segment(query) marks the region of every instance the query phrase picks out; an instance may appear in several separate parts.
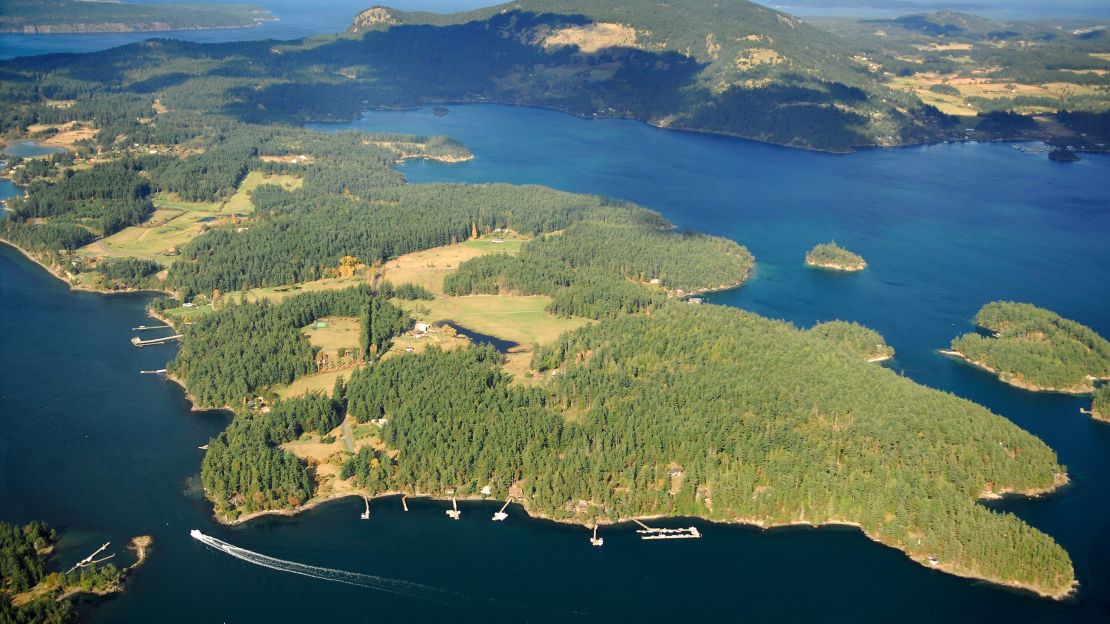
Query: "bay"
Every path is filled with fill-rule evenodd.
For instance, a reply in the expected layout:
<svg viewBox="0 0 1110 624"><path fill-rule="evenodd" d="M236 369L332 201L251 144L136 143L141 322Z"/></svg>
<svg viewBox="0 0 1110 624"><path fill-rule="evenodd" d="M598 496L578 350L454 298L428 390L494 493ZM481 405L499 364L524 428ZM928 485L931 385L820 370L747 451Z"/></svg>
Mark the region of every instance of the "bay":
<svg viewBox="0 0 1110 624"><path fill-rule="evenodd" d="M138 370L162 367L174 348L134 349L127 341L144 319L145 295L77 294L8 247L0 247L0 520L46 519L64 530L58 563L71 562L110 538L117 547L141 532L155 536L154 553L123 594L100 604L85 617L88 622L238 622L389 618L477 617L535 621L586 621L643 619L980 621L997 619L1098 622L1110 617L1110 427L1077 412L1088 399L1023 392L937 354L987 300L1006 298L1035 302L1110 335L1110 207L1105 180L1110 178L1110 158L1095 155L1068 166L1001 145L946 145L830 156L724 138L658 130L633 121L581 119L538 109L456 105L442 118L427 110L371 113L344 128L453 135L475 151L476 159L456 165L412 161L400 168L411 181L526 182L629 199L659 211L680 226L730 237L750 247L759 263L755 278L742 288L709 299L804 325L834 318L856 320L879 330L899 352L891 367L922 383L978 401L1044 439L1068 466L1073 484L1048 497L995 502L1051 535L1071 553L1081 585L1077 598L1056 602L929 570L847 528L763 530L701 523L704 539L644 544L628 526L605 529L605 548L590 548L586 529L530 519L514 506L506 523L489 522L496 503L461 503L462 521L448 521L443 502L412 501L406 514L395 498L375 500L370 521L360 521L361 500L340 500L294 517L268 517L235 527L219 526L187 480L200 468L200 446L227 424L220 412L191 412L179 388ZM188 537L190 528L279 560L380 577L398 594L361 586L290 574L233 558ZM801 262L809 246L832 238L866 257L871 266L860 275L842 276L806 269Z"/></svg>

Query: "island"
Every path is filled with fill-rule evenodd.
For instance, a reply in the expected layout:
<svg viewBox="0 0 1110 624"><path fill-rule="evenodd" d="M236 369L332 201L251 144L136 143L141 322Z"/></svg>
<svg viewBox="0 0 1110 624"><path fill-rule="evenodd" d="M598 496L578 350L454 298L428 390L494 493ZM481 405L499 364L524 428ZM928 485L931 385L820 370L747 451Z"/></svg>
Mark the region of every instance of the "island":
<svg viewBox="0 0 1110 624"><path fill-rule="evenodd" d="M152 542L150 536L139 536L133 539L129 547L135 554L135 562L123 569L104 561L114 557L107 544L66 571L48 571L47 559L53 553L58 536L54 529L39 521L34 521L22 526L0 522L0 621L16 624L65 624L76 620L76 612L70 599L83 593L102 596L122 592L127 575L144 562Z"/></svg>
<svg viewBox="0 0 1110 624"><path fill-rule="evenodd" d="M867 266L866 261L860 256L837 245L835 241L827 243L818 244L807 253L805 260L807 266L825 269L850 272L863 271Z"/></svg>
<svg viewBox="0 0 1110 624"><path fill-rule="evenodd" d="M672 13L640 0L628 3L635 29L590 3L559 0L502 7L470 22L454 15L420 28L393 25L439 18L374 9L349 33L307 42L206 45L160 40L88 55L60 55L3 62L4 137L23 139L33 123L76 123L96 131L65 155L19 163L26 196L10 199L0 236L76 288L104 291L157 289L149 311L180 335L180 350L165 369L198 409L221 408L234 414L225 430L209 441L201 465L201 482L218 520L242 523L263 514L294 514L340 496L511 497L535 516L593 527L635 518L684 516L764 527L845 524L931 568L1062 599L1077 582L1069 554L1049 536L1016 516L981 506L980 499L1050 493L1069 479L1055 452L1039 439L986 408L868 363L894 354L879 334L853 323L824 323L807 330L733 308L687 302L686 295L744 286L756 258L738 241L677 228L659 213L626 201L533 185L409 183L395 165L406 157L464 161L470 151L448 138L308 130L304 122L352 119L368 107L451 101L499 101L550 106L581 114L653 115L656 122L834 151L868 143L839 122L886 119L914 126L914 109L873 97L867 74L846 72L853 85L812 79L786 56L809 48L822 68L841 44L780 12L742 2L720 5L729 21L748 16L759 31L743 41L703 30L667 40L695 20L707 28L718 4L697 0L691 13ZM725 93L686 88L702 68L702 48L722 77ZM395 49L416 31L426 35L401 67ZM498 79L507 59L523 63L510 82ZM755 68L752 88L728 86ZM803 84L775 84L785 71ZM422 53L452 61L425 64Z"/></svg>
<svg viewBox="0 0 1110 624"><path fill-rule="evenodd" d="M0 32L13 32L33 34L123 32L150 32L254 27L269 19L273 19L268 12L257 6L245 4L200 3L190 4L148 4L125 2L118 0L5 0L4 12L0 14Z"/></svg>
<svg viewBox="0 0 1110 624"><path fill-rule="evenodd" d="M975 317L974 323L991 334L968 333L953 340L950 350L944 352L998 376L1001 381L1026 390L1081 394L1089 394L1095 391L1094 381L1110 379L1110 343L1088 327L1031 304L1004 301L986 304Z"/></svg>

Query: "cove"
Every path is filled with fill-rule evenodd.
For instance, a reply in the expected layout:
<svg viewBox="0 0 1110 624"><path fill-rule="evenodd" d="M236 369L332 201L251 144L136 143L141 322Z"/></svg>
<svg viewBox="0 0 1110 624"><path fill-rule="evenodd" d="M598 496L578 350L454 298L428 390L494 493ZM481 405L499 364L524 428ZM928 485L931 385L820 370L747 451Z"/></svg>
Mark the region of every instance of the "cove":
<svg viewBox="0 0 1110 624"><path fill-rule="evenodd" d="M58 562L73 561L109 538L116 546L137 533L153 534L155 548L124 594L96 606L87 622L308 621L455 617L539 621L662 620L666 619L983 621L995 619L1098 622L1110 615L1110 502L1110 428L1078 413L1085 399L1023 392L934 353L963 330L980 305L996 297L1031 301L1110 334L1107 288L1110 212L1105 187L1110 159L1093 156L1067 167L999 145L953 145L828 156L715 137L660 131L632 121L580 119L547 111L497 106L464 106L441 118L426 111L370 114L348 127L453 135L476 152L475 160L457 165L411 162L401 167L411 181L532 182L629 199L659 211L679 225L731 237L750 247L760 264L752 283L709 299L801 324L837 318L861 321L883 333L899 353L889 365L923 383L978 401L1047 441L1068 467L1073 483L1050 497L994 502L1051 535L1070 552L1082 585L1075 599L1057 603L929 570L847 528L762 530L697 522L705 538L645 544L629 525L604 530L605 548L589 548L586 529L528 518L514 506L506 523L489 522L497 503L461 503L462 521L450 522L443 514L449 503L416 499L405 514L394 497L373 500L371 520L361 522L362 500L345 498L294 517L265 517L233 528L217 525L189 479L200 469L201 445L228 423L221 412L191 412L179 387L137 371L159 367L173 355L173 347L133 349L130 328L143 323L147 296L75 293L9 248L0 247L0 517L7 521L46 520L64 531ZM438 591L426 596L401 595L286 573L229 557L189 537L190 529L280 560L426 585ZM808 247L832 238L865 256L871 267L859 275L843 276L808 270L801 263ZM673 520L659 525L688 526L691 520Z"/></svg>

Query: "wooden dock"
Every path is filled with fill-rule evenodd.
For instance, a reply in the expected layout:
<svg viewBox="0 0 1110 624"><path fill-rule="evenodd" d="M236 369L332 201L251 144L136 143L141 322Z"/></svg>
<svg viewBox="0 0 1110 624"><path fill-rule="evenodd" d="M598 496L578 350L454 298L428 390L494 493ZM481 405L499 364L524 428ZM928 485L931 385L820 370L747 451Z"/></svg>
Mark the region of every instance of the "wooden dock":
<svg viewBox="0 0 1110 624"><path fill-rule="evenodd" d="M134 346L139 347L162 344L179 339L184 335L178 334L170 336L145 340L140 339L138 336L132 338L131 342Z"/></svg>

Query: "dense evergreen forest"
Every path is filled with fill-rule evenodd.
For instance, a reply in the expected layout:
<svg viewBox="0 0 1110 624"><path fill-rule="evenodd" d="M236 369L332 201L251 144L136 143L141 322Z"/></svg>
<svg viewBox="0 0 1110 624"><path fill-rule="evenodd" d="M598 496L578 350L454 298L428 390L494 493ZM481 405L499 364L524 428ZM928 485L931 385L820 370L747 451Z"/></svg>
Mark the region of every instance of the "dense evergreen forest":
<svg viewBox="0 0 1110 624"><path fill-rule="evenodd" d="M112 564L88 566L65 574L47 571L47 559L57 540L56 531L42 522L34 521L22 526L0 522L0 624L65 624L77 621L77 613L69 600L58 598L70 592L83 591L110 591L118 588L122 577L121 571ZM33 589L35 593L15 601L15 596Z"/></svg>
<svg viewBox="0 0 1110 624"><path fill-rule="evenodd" d="M1097 388L1094 394L1092 404L1092 416L1098 419L1103 420L1110 421L1110 384L1104 383Z"/></svg>
<svg viewBox="0 0 1110 624"><path fill-rule="evenodd" d="M339 425L342 419L342 405L327 397L311 394L305 397L276 402L266 411L244 411L236 415L229 427L210 442L203 461L201 475L206 494L214 504L217 513L236 519L240 514L273 509L295 508L309 500L315 488L305 466L292 454L279 448L280 444L297 439L305 432L325 433Z"/></svg>
<svg viewBox="0 0 1110 624"><path fill-rule="evenodd" d="M575 223L564 231L525 243L519 256L494 255L475 258L463 263L444 282L444 291L450 295L495 294L547 295L554 299L547 309L558 316L581 316L597 319L638 312L657 307L667 300L662 288L680 294L737 286L747 279L754 265L754 259L747 249L730 240L693 233L680 233L654 225L587 222Z"/></svg>
<svg viewBox="0 0 1110 624"><path fill-rule="evenodd" d="M210 314L199 317L185 332L178 354L167 369L185 384L198 406L241 406L257 393L270 387L292 382L295 378L315 371L315 350L300 329L321 318L331 316L356 317L360 319L361 357L372 359L387 350L392 337L407 329L412 320L398 308L375 296L367 285L348 289L305 293L291 297L276 305L268 301L250 303L229 301Z"/></svg>
<svg viewBox="0 0 1110 624"><path fill-rule="evenodd" d="M807 265L851 271L857 271L866 268L867 264L863 257L841 247L834 242L818 244L807 253L805 260Z"/></svg>
<svg viewBox="0 0 1110 624"><path fill-rule="evenodd" d="M866 360L872 361L891 358L894 354L894 349L885 343L885 339L877 332L854 322L836 321L831 321L814 325L809 331L812 333L860 355Z"/></svg>
<svg viewBox="0 0 1110 624"><path fill-rule="evenodd" d="M533 368L560 371L541 387L511 386L495 351L477 348L393 358L356 372L346 385L349 413L360 421L388 416L382 435L387 447L400 451L395 460L369 449L352 458L344 472L375 493L395 489L440 495L449 488L466 495L490 483L502 493L514 484L522 488L526 506L535 513L586 522L655 514L697 515L719 520L766 523L848 521L860 524L872 537L921 558L934 555L949 570L1059 591L1073 581L1069 556L1049 538L1013 516L990 511L973 503L985 491L1052 489L1062 470L1050 449L1003 418L962 399L926 388L866 362L849 349L829 349L827 338L737 310L713 306L672 305L649 315L627 316L572 332L534 354Z"/></svg>
<svg viewBox="0 0 1110 624"><path fill-rule="evenodd" d="M1089 392L1093 390L1090 378L1110 379L1110 343L1088 327L1031 304L1001 301L985 305L975 317L975 324L992 332L991 336L969 333L953 340L951 348L973 363L980 364L997 372L1003 381L1031 389Z"/></svg>

